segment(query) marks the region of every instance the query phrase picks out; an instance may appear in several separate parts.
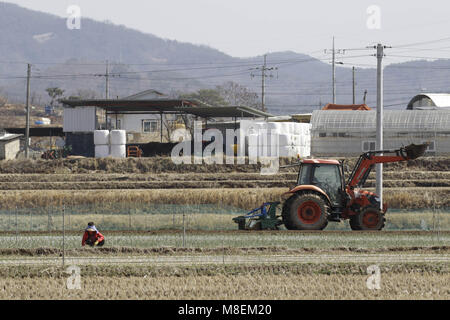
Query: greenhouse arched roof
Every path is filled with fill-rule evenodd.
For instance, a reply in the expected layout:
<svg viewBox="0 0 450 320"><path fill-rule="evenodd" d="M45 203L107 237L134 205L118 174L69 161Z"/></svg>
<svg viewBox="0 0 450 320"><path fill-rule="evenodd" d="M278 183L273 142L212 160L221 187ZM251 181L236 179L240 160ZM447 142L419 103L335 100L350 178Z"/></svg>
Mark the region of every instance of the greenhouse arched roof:
<svg viewBox="0 0 450 320"><path fill-rule="evenodd" d="M422 93L412 98L407 107L408 110L416 110L414 109L420 110L431 109L442 108L446 108L450 107L450 94L446 93ZM414 108L414 103L424 98L428 98L431 102L432 104L431 106L415 107Z"/></svg>
<svg viewBox="0 0 450 320"><path fill-rule="evenodd" d="M392 131L399 130L412 130L433 131L450 131L450 110L387 110L383 112L384 130L388 130ZM346 131L344 130L372 131L376 131L376 111L344 111L322 110L317 110L312 112L311 122L313 131L321 130L324 131Z"/></svg>

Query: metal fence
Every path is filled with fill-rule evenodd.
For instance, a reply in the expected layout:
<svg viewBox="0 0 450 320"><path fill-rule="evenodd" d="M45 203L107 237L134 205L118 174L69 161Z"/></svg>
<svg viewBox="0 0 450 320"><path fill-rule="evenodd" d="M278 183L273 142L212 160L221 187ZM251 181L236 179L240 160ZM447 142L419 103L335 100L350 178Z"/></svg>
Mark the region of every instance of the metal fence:
<svg viewBox="0 0 450 320"><path fill-rule="evenodd" d="M65 204L58 206L4 209L0 209L0 232L18 233L29 232L46 232L51 233L56 231L79 232L85 229L88 222L93 221L97 227L105 231L125 231L130 232L139 231L176 230L215 230L219 231L237 229L237 224L232 221L233 217L246 214L247 210L225 205L211 204L186 205L164 204L127 203L110 203L106 204ZM387 220L385 230L450 230L450 208L431 208L418 210L406 209L390 209L386 216ZM348 220L340 223L329 223L326 230L349 230ZM277 213L281 216L281 207Z"/></svg>
<svg viewBox="0 0 450 320"><path fill-rule="evenodd" d="M68 204L59 206L5 209L0 210L0 250L2 254L0 264L65 264L104 263L156 263L171 263L171 254L158 255L159 250L173 250L177 254L176 263L185 263L182 256L186 256L186 263L216 262L233 263L260 261L275 261L284 262L283 254L278 253L277 248L299 249L308 248L333 250L337 248L356 248L450 246L450 209L404 210L389 210L385 230L414 230L423 232L409 234L381 232L358 234L354 232L324 232L310 233L277 231L267 232L229 232L238 229L237 224L232 221L233 217L245 214L246 210L218 204L185 205L130 203L111 203L101 205L97 204L76 205ZM119 253L100 257L87 250L85 254L79 250L84 229L91 220L106 237L104 248ZM330 223L325 230L351 230L347 222Z"/></svg>
<svg viewBox="0 0 450 320"><path fill-rule="evenodd" d="M165 246L185 247L187 242L186 237L186 232L195 231L215 231L219 232L239 229L237 225L231 218L239 215L243 215L248 211L241 209L223 205L212 204L190 205L129 203L110 203L101 205L97 204L76 205L66 204L58 206L4 209L0 211L0 248L35 248L39 247L60 248L63 234L66 248L76 248L80 246L81 238L87 223L92 221L102 233L108 233L108 246L152 247ZM438 236L439 232L450 231L450 209L441 209L431 208L423 210L399 210L391 209L386 217L387 221L384 230L408 230L427 231ZM326 230L351 230L348 221L338 223L329 223ZM188 235L195 241L195 233ZM211 244L216 242L211 233ZM262 245L267 245L266 241L261 241ZM280 230L280 235L285 234ZM202 246L209 245L205 242Z"/></svg>
<svg viewBox="0 0 450 320"><path fill-rule="evenodd" d="M174 230L184 228L198 230L227 230L234 229L235 223L230 219L234 216L245 214L246 210L229 206L212 204L190 205L156 204L130 203L110 203L106 205L96 204L78 205L66 204L58 206L4 209L0 210L0 232L47 232L62 231L64 226L65 231L80 231L84 229L89 221L92 221L103 230L114 231L146 231L172 229Z"/></svg>

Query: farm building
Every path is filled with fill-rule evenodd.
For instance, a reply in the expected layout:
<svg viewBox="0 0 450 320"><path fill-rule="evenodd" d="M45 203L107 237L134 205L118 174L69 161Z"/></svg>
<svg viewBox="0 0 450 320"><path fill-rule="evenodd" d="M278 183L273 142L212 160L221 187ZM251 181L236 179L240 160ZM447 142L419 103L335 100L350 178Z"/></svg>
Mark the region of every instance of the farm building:
<svg viewBox="0 0 450 320"><path fill-rule="evenodd" d="M154 141L162 142L165 138L167 142L167 129L172 129L182 122L179 115L175 114L174 107L181 107L191 105L191 102L187 101L167 99L166 95L154 90L147 90L136 94L113 102L116 104L110 106L104 105L104 113L99 115L98 101L94 101L92 106L85 105L64 109L64 132L79 133L91 132L97 129L117 129L126 130L128 134L127 138L130 143L146 143ZM117 106L117 101L123 101L122 106ZM145 110L140 107L144 104L148 107ZM136 108L129 110L132 104ZM140 104L137 102L133 104L133 101L140 101Z"/></svg>
<svg viewBox="0 0 450 320"><path fill-rule="evenodd" d="M376 111L350 111L318 110L313 112L311 120L311 152L313 156L356 156L366 151L375 150L376 146ZM394 149L412 143L420 144L426 142L431 143L426 154L431 155L450 155L450 110L384 110L384 149Z"/></svg>
<svg viewBox="0 0 450 320"><path fill-rule="evenodd" d="M239 106L214 107L205 105L201 102L182 99L171 99L161 98L159 93L149 92L131 96L126 99L106 100L62 100L61 102L65 105L63 130L66 136L66 144L72 146L72 154L94 157L94 131L100 129L120 129L126 131L127 144L140 145L147 145L151 143L170 143L169 136L174 129L185 128L185 116L190 116L191 120L204 121L204 129L208 122L212 123L219 118L226 118L233 119L236 124L238 118L267 118L271 115L249 107ZM149 94L159 96L159 99L147 99ZM187 121L187 125L192 125L191 121ZM106 122L106 126L101 124Z"/></svg>
<svg viewBox="0 0 450 320"><path fill-rule="evenodd" d="M422 93L412 98L407 107L408 110L425 110L446 109L450 109L450 94L446 93Z"/></svg>
<svg viewBox="0 0 450 320"><path fill-rule="evenodd" d="M128 141L131 143L136 143L159 142L161 141L161 128L164 136L163 140L167 142L168 141L167 132L183 125L183 121L180 115L167 113L163 114L137 113L113 113L107 119L107 127L110 129L115 129L126 130L128 135ZM142 101L149 100L155 101L160 100L166 100L169 98L164 94L152 89L151 89L126 97L122 100L138 100Z"/></svg>
<svg viewBox="0 0 450 320"><path fill-rule="evenodd" d="M0 160L8 160L15 159L20 150L20 138L24 135L18 134L0 133Z"/></svg>
<svg viewBox="0 0 450 320"><path fill-rule="evenodd" d="M121 128L127 132L127 144L144 144L156 141L161 142L167 142L167 131L165 126L164 115L183 114L178 108L188 108L193 105L188 101L180 100L159 99L155 100L121 100L66 100L62 101L65 105L64 111L63 130L66 136L66 144L72 146L72 154L90 157L94 157L94 131L101 129L109 129Z"/></svg>

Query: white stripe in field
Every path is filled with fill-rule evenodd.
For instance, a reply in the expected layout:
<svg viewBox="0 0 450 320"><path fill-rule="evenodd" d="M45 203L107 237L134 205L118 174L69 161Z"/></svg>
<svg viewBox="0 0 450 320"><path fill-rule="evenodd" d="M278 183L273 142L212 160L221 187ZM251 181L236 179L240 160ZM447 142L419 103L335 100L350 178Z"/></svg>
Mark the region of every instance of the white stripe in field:
<svg viewBox="0 0 450 320"><path fill-rule="evenodd" d="M305 255L224 255L172 256L133 256L111 257L65 257L65 265L82 265L105 264L137 264L160 265L181 265L204 264L238 264L261 263L380 263L428 263L437 262L450 263L450 255L446 254L403 254L399 255L395 254L309 254ZM9 258L0 260L0 265L58 265L62 264L62 258L37 258L32 257L28 258Z"/></svg>

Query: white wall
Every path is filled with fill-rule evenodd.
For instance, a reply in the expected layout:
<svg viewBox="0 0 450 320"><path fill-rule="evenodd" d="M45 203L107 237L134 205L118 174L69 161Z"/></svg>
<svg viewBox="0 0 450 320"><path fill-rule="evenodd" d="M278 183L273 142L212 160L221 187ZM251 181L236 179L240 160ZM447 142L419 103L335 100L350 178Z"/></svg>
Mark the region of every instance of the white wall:
<svg viewBox="0 0 450 320"><path fill-rule="evenodd" d="M93 132L96 128L96 118L95 107L78 107L74 108L64 108L63 119L63 132Z"/></svg>
<svg viewBox="0 0 450 320"><path fill-rule="evenodd" d="M122 119L121 128L122 130L126 130L128 132L142 133L142 121L148 119L153 119L158 121L158 125L160 122L160 117L159 115L147 114L141 114L137 115L131 114L127 114L125 115L121 115L123 120ZM113 123L115 118L113 115L112 118Z"/></svg>
<svg viewBox="0 0 450 320"><path fill-rule="evenodd" d="M5 160L15 159L17 154L20 150L20 142L19 138L11 141L4 141L0 142L0 160Z"/></svg>
<svg viewBox="0 0 450 320"><path fill-rule="evenodd" d="M158 125L158 129L157 131L159 135L160 129L160 115L152 114L123 114L117 116L117 119L121 120L121 130L125 130L129 133L143 133L142 122L144 120L156 120ZM174 115L164 115L163 118L169 120L175 120L176 116ZM115 124L115 115L110 115L111 122L114 127ZM165 130L165 127L162 128Z"/></svg>

